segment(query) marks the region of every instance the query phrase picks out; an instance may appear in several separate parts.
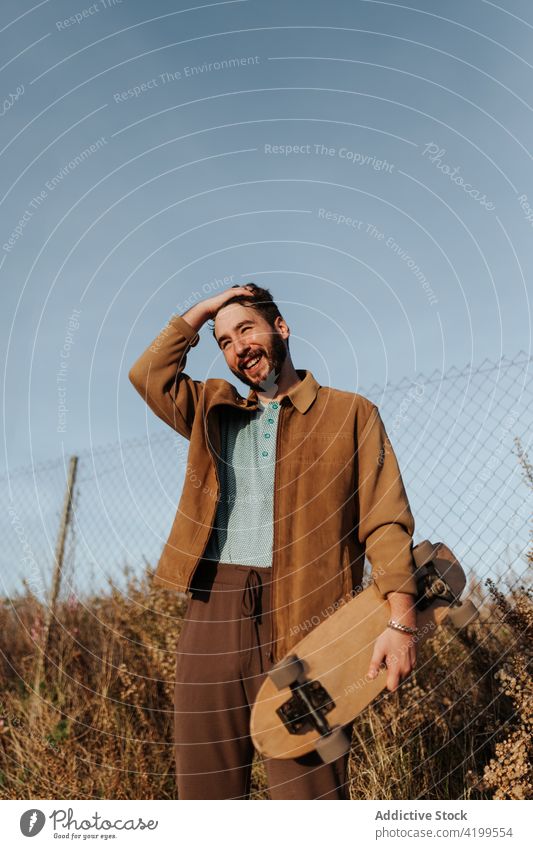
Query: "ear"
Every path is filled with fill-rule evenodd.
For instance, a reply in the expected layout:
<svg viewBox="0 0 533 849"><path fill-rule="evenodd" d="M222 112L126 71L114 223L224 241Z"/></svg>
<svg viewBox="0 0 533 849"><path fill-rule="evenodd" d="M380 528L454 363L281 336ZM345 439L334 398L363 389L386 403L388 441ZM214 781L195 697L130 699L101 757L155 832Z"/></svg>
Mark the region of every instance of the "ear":
<svg viewBox="0 0 533 849"><path fill-rule="evenodd" d="M281 335L284 340L288 340L290 333L290 329L285 321L282 316L277 316L274 323L276 328Z"/></svg>

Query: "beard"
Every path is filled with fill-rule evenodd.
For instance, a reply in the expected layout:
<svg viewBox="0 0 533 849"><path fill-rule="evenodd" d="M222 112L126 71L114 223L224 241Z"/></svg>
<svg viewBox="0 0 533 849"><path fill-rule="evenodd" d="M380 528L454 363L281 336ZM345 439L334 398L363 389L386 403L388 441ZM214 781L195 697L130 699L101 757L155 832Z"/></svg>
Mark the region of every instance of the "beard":
<svg viewBox="0 0 533 849"><path fill-rule="evenodd" d="M276 330L272 335L271 340L268 346L259 346L253 350L263 354L263 360L260 373L255 377L249 376L237 369L230 368L231 372L243 383L250 388L255 390L259 390L270 397L274 397L277 393L279 376L288 353L286 343ZM241 359L244 360L249 356L247 355ZM265 377L265 369L267 373Z"/></svg>

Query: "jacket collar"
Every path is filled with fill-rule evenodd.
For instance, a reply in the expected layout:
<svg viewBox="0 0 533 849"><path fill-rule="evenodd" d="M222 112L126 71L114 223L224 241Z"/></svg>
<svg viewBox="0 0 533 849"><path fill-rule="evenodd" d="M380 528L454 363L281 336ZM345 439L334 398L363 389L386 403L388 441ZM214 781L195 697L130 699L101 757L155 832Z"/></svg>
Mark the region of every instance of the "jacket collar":
<svg viewBox="0 0 533 849"><path fill-rule="evenodd" d="M257 409L258 401L256 391L250 388L247 398L242 397L234 385L223 379L214 379L207 380L206 385L211 387L206 399L205 416L212 407L222 404L244 408L252 410ZM300 413L305 414L316 398L320 385L309 370L295 369L301 380L286 396Z"/></svg>
<svg viewBox="0 0 533 849"><path fill-rule="evenodd" d="M315 399L320 386L310 371L303 369L295 369L301 381L295 385L287 394L294 407L301 413L305 414ZM248 402L257 403L257 395L255 390L251 389L246 400Z"/></svg>

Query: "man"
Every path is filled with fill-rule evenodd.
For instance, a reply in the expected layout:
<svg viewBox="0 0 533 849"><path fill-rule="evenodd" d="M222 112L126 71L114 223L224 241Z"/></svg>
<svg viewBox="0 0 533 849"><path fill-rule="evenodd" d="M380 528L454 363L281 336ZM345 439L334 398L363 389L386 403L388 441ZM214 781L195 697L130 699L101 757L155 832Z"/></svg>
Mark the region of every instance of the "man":
<svg viewBox="0 0 533 849"><path fill-rule="evenodd" d="M320 385L309 371L294 368L289 349L290 330L268 291L251 284L230 289L193 306L182 316L175 316L130 370L128 377L153 411L190 442L184 487L172 529L159 562L155 580L162 585L191 594L178 644L174 706L176 771L179 799L248 798L253 750L249 734L249 712L267 670L361 585L365 553L371 562L373 581L390 606L390 624L376 641L368 675L374 678L383 662L388 668L387 687L393 691L415 665L415 645L411 635L415 626L412 538L414 523L394 453L375 405L360 395ZM326 766L313 754L294 760L266 760L265 766L272 799L346 799L347 757ZM232 384L222 379L194 380L184 372L188 350L199 342L199 330L207 320L213 320L213 336L232 374L250 390L244 399Z"/></svg>

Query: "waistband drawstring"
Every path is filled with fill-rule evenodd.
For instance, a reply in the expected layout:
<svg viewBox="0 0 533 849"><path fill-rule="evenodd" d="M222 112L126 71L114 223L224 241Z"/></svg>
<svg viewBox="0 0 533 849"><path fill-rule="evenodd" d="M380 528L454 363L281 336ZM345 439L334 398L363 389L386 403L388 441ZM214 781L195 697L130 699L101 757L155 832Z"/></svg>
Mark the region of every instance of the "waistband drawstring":
<svg viewBox="0 0 533 849"><path fill-rule="evenodd" d="M242 603L242 611L248 618L255 633L255 640L258 648L260 659L260 668L262 674L263 670L263 659L258 622L261 612L262 581L260 576L256 570L251 569L247 575L243 590Z"/></svg>

